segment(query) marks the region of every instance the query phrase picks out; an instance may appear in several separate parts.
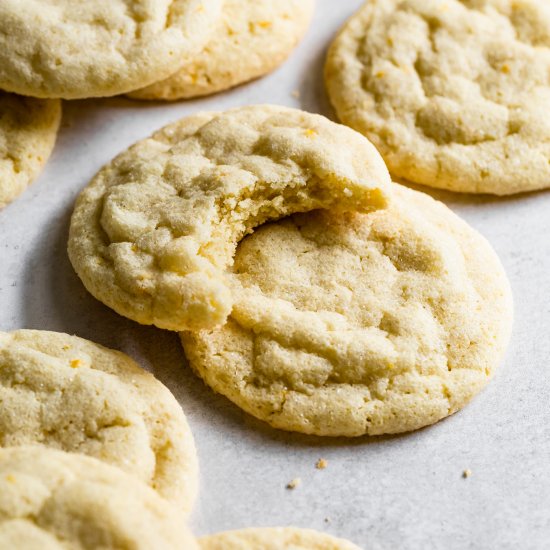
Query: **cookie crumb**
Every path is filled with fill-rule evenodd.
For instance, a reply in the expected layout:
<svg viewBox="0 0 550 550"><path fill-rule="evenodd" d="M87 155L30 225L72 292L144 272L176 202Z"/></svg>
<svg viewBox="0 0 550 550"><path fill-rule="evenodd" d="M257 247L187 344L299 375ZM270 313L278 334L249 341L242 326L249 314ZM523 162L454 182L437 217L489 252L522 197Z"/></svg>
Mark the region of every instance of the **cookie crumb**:
<svg viewBox="0 0 550 550"><path fill-rule="evenodd" d="M328 465L328 462L324 459L323 458L319 458L315 466L317 469L321 470L325 469Z"/></svg>
<svg viewBox="0 0 550 550"><path fill-rule="evenodd" d="M300 478L296 478L287 483L286 488L290 490L292 490L298 487L301 483L301 479Z"/></svg>
<svg viewBox="0 0 550 550"><path fill-rule="evenodd" d="M301 95L299 90L295 90L291 92L292 97L299 99Z"/></svg>
<svg viewBox="0 0 550 550"><path fill-rule="evenodd" d="M465 469L462 474L462 477L466 479L467 478L471 477L472 473L470 469Z"/></svg>

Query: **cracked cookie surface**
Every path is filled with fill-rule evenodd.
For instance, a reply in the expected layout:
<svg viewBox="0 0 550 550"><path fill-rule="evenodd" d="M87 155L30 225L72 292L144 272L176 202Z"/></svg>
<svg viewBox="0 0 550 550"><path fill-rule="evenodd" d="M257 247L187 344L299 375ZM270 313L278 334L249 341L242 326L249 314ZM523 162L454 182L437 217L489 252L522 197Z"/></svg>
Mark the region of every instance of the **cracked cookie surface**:
<svg viewBox="0 0 550 550"><path fill-rule="evenodd" d="M232 316L223 328L181 334L187 358L195 371L216 391L228 397L247 412L281 429L326 436L353 436L403 432L427 426L459 410L490 380L508 342L512 317L511 292L498 258L485 240L447 208L426 195L396 185L388 208L367 214L320 211L297 215L262 227L240 243L232 270L237 290Z"/></svg>
<svg viewBox="0 0 550 550"><path fill-rule="evenodd" d="M59 100L41 100L24 97L0 91L0 209L23 192L30 183L34 180L49 157L54 147L61 118L61 104Z"/></svg>
<svg viewBox="0 0 550 550"><path fill-rule="evenodd" d="M297 212L321 208L368 211L385 205L385 189L390 186L389 174L381 158L370 142L353 130L334 123L321 116L277 106L251 106L220 113L201 113L168 126L121 154L101 171L80 195L72 216L69 240L69 255L73 266L87 288L94 296L119 313L141 323L172 330L194 330L222 325L231 311L233 300L226 270L231 265L237 242L261 223Z"/></svg>
<svg viewBox="0 0 550 550"><path fill-rule="evenodd" d="M314 0L231 0L226 0L215 34L215 39L210 41L201 53L193 57L177 72L167 79L127 95L139 99L155 99L172 100L202 96L230 88L267 74L283 63L296 46L304 34L310 22L314 6Z"/></svg>
<svg viewBox="0 0 550 550"><path fill-rule="evenodd" d="M307 529L289 528L252 528L225 532L200 538L198 542L201 550L326 550L360 550L357 546L348 541L331 536L327 534Z"/></svg>
<svg viewBox="0 0 550 550"><path fill-rule="evenodd" d="M108 2L91 2L63 0L3 0L0 4L0 87L5 90L35 97L71 99L115 95L146 86L169 76L178 69L178 61L186 56L198 53L208 41L221 9L221 0L112 0Z"/></svg>
<svg viewBox="0 0 550 550"><path fill-rule="evenodd" d="M88 549L117 550L149 550L153 548L161 550L198 549L197 543L182 521L177 511L148 486L120 470L90 457L37 447L18 447L9 449L0 449L0 547L30 550L84 550Z"/></svg>
<svg viewBox="0 0 550 550"><path fill-rule="evenodd" d="M168 389L124 354L73 336L45 331L22 330L9 333L0 332L0 446L38 445L91 456L116 466L145 482L182 510L189 512L196 497L198 480L198 465L193 437L181 408Z"/></svg>
<svg viewBox="0 0 550 550"><path fill-rule="evenodd" d="M418 183L455 191L503 195L546 188L550 185L550 125L545 115L550 98L550 4L532 0L368 0L364 6L346 25L330 48L325 71L328 93L340 119L372 140L381 153L393 175Z"/></svg>

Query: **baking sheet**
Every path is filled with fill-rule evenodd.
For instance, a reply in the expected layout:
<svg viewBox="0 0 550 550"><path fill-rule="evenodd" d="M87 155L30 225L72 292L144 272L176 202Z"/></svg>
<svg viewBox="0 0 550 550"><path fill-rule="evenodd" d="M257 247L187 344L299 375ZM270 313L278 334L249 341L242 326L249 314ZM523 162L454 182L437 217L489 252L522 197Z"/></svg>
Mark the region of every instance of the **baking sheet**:
<svg viewBox="0 0 550 550"><path fill-rule="evenodd" d="M495 381L462 412L432 427L405 436L335 440L300 436L271 430L208 389L187 368L176 334L140 326L116 314L90 296L75 275L66 256L66 244L69 218L76 195L101 166L126 147L169 122L200 110L220 110L245 104L272 103L292 106L333 117L322 85L322 68L327 46L340 25L360 6L361 0L318 0L316 15L309 34L287 64L269 77L235 90L206 99L165 105L133 102L122 98L65 102L62 128L54 155L39 180L26 193L0 213L0 329L31 328L64 331L127 352L173 390L187 414L196 439L201 467L201 493L191 520L197 535L252 526L292 525L317 529L348 538L369 550L549 549L550 543L550 192L496 200L431 191L488 238L500 256L512 283L517 308L512 344ZM292 492L284 486L298 476L303 483ZM321 457L329 461L326 470L317 470L314 464ZM465 469L472 470L469 479L461 476Z"/></svg>

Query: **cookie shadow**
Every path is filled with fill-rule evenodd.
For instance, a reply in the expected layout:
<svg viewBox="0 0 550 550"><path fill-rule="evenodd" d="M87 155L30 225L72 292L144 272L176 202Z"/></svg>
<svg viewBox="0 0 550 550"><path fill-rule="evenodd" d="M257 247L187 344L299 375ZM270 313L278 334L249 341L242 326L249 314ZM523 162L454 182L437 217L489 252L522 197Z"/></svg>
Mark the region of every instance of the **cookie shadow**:
<svg viewBox="0 0 550 550"><path fill-rule="evenodd" d="M448 205L463 206L470 207L493 205L507 206L516 203L516 204L529 202L549 192L546 190L533 191L501 196L486 194L463 193L444 190L426 186L414 183L402 178L394 177L393 180L398 183L417 191L430 195L431 197Z"/></svg>
<svg viewBox="0 0 550 550"><path fill-rule="evenodd" d="M100 113L104 113L106 109L134 109L137 103L142 103L123 95L116 95L118 96L103 97L87 99L80 99L64 100L63 106L72 118L80 120L87 113L92 113L97 110ZM159 106L163 103L159 101Z"/></svg>
<svg viewBox="0 0 550 550"><path fill-rule="evenodd" d="M324 67L327 54L330 44L330 40L316 55L312 60L299 86L299 90L300 105L303 110L313 113L320 114L334 121L338 122L338 118L328 96L324 79Z"/></svg>
<svg viewBox="0 0 550 550"><path fill-rule="evenodd" d="M108 121L110 111L118 111L122 109L132 109L136 107L132 102L122 96L114 96L116 97L70 100L63 100L62 105L63 112L58 139L57 148L66 150L68 148L72 149L74 147L77 152L83 146L81 138L79 134L83 129L87 129L91 131L91 137L95 134L101 135L101 128L106 117ZM75 132L76 136L72 134Z"/></svg>

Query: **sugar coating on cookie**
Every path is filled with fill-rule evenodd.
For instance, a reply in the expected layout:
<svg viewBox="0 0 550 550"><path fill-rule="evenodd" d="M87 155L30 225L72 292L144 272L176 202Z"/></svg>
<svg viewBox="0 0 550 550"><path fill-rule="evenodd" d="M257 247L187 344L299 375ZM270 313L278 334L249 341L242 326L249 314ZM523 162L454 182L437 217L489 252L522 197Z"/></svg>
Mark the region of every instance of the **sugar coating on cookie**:
<svg viewBox="0 0 550 550"><path fill-rule="evenodd" d="M358 546L346 540L334 537L330 535L312 530L287 527L285 528L252 528L225 532L200 538L199 545L202 550L296 550L360 550Z"/></svg>
<svg viewBox="0 0 550 550"><path fill-rule="evenodd" d="M116 95L149 85L174 73L184 61L184 56L197 54L210 39L210 35L221 12L221 0L111 0L107 2L89 2L65 0L3 0L0 4L0 87L5 90L35 97L72 99Z"/></svg>
<svg viewBox="0 0 550 550"><path fill-rule="evenodd" d="M512 311L510 288L500 262L487 242L447 208L426 195L396 185L389 208L366 214L320 211L299 215L260 228L240 243L233 268L236 285L240 286L229 322L221 329L182 333L184 349L192 367L213 389L229 398L247 412L281 429L328 436L353 436L403 432L427 426L459 410L489 381L509 339Z"/></svg>
<svg viewBox="0 0 550 550"><path fill-rule="evenodd" d="M22 330L9 333L0 332L0 446L39 445L91 456L116 466L145 482L184 512L189 512L196 497L198 481L198 465L193 437L181 408L168 389L124 354L73 336L45 331Z"/></svg>
<svg viewBox="0 0 550 550"><path fill-rule="evenodd" d="M41 100L24 97L0 91L0 209L5 206L26 189L29 184L34 180L49 157L54 147L61 117L61 104L59 100Z"/></svg>
<svg viewBox="0 0 550 550"><path fill-rule="evenodd" d="M326 81L329 95L341 120L366 135L379 149L393 175L418 183L455 191L504 195L550 187L550 121L545 114L550 103L550 4L534 0L368 0L363 7L346 25L330 48L326 66Z"/></svg>
<svg viewBox="0 0 550 550"><path fill-rule="evenodd" d="M319 116L288 108L272 106L252 106L221 113L202 113L170 125L129 149L100 171L78 199L72 216L69 240L69 256L76 271L90 292L117 312L143 324L152 324L169 330L194 330L222 325L231 311L233 299L226 273L239 240L261 223L297 212L329 207L339 210L369 211L385 205L385 189L391 184L386 167L373 146L357 132Z"/></svg>
<svg viewBox="0 0 550 550"><path fill-rule="evenodd" d="M132 98L173 100L201 96L227 89L267 74L283 63L293 50L304 34L310 22L315 0L226 0L213 38L199 55L194 56L177 72L167 79L140 90L128 94Z"/></svg>
<svg viewBox="0 0 550 550"><path fill-rule="evenodd" d="M148 486L117 468L90 457L44 448L27 446L0 450L0 547L30 550L55 550L100 548L104 550L163 550L198 549L197 544L176 510Z"/></svg>

